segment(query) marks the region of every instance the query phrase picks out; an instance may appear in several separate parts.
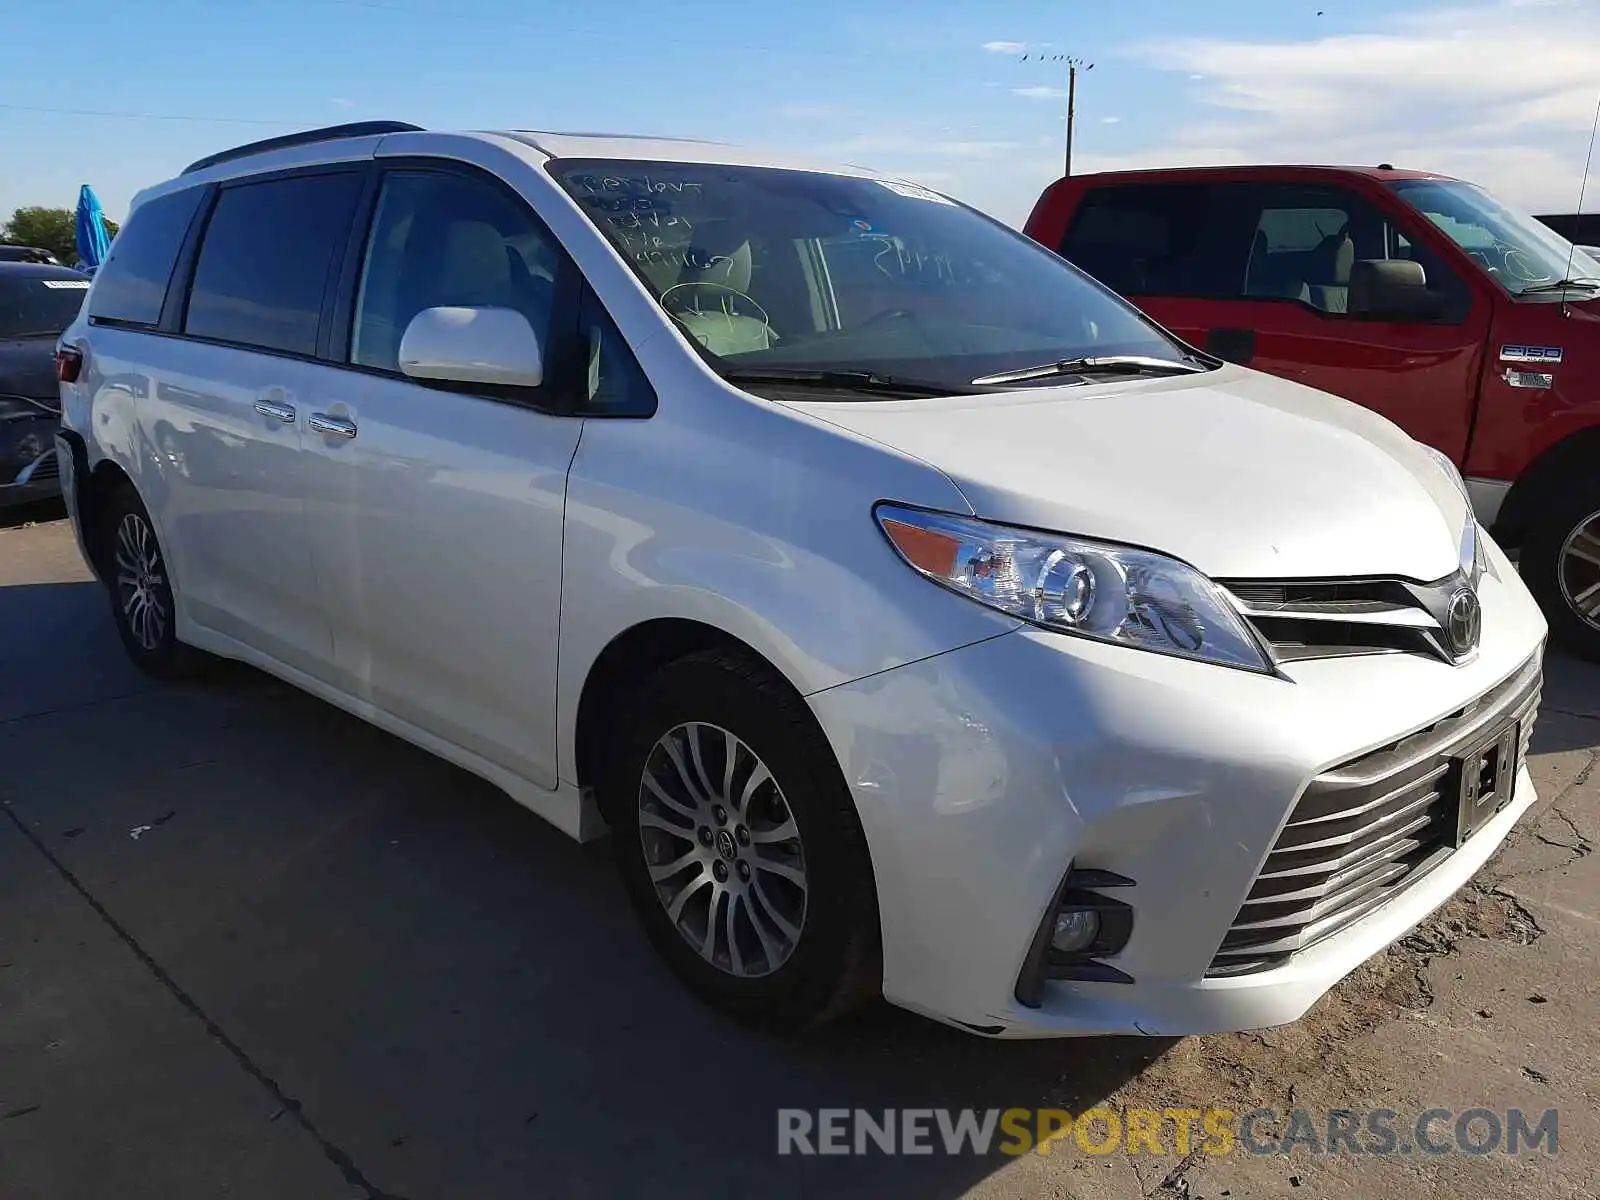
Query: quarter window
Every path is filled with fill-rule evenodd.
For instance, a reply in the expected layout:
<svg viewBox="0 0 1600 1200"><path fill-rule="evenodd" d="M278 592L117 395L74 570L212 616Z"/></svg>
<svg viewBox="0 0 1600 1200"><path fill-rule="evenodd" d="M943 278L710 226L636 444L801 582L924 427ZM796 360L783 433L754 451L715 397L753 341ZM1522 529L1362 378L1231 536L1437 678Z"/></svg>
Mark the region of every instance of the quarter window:
<svg viewBox="0 0 1600 1200"><path fill-rule="evenodd" d="M291 177L224 188L219 196L204 235L190 293L184 330L190 335L264 349L311 356L316 352L320 317L331 272L347 236L361 184L360 174L346 172Z"/></svg>
<svg viewBox="0 0 1600 1200"><path fill-rule="evenodd" d="M205 189L193 187L149 200L138 207L112 243L109 258L97 273L89 309L89 317L130 324L152 326L158 323L177 257Z"/></svg>

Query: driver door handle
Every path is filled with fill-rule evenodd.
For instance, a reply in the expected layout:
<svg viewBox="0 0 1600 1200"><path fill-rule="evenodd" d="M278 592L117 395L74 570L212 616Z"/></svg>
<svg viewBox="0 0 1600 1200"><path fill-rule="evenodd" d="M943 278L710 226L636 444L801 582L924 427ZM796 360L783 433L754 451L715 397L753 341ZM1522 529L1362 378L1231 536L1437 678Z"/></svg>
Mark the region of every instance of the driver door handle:
<svg viewBox="0 0 1600 1200"><path fill-rule="evenodd" d="M357 427L354 422L341 418L333 417L323 413L312 413L308 420L309 427L312 431L345 438L354 438L357 434Z"/></svg>

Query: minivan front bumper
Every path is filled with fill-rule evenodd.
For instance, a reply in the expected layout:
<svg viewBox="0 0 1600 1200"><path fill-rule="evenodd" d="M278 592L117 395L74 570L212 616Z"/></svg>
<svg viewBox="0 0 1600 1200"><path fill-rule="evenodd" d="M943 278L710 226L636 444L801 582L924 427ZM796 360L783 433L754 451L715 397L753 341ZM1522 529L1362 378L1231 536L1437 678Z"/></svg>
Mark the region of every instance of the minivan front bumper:
<svg viewBox="0 0 1600 1200"><path fill-rule="evenodd" d="M1461 666L1401 653L1293 663L1281 678L1192 662L1027 628L807 697L836 750L862 818L879 894L885 996L900 1005L971 1030L1008 1037L1127 1033L1184 1035L1263 1027L1295 1020L1335 982L1424 919L1472 877L1535 798L1526 770L1514 765L1503 777L1504 805L1457 848L1440 853L1337 931L1241 973L1219 974L1214 963L1297 806L1320 776L1449 720L1494 694L1508 719L1533 696L1545 621L1502 552L1490 545L1491 573L1482 580L1483 640L1476 657ZM1033 1005L1018 1001L1019 975L1069 867L1106 871L1134 882L1114 895L1133 909L1126 945L1104 962L1127 982L1049 980Z"/></svg>

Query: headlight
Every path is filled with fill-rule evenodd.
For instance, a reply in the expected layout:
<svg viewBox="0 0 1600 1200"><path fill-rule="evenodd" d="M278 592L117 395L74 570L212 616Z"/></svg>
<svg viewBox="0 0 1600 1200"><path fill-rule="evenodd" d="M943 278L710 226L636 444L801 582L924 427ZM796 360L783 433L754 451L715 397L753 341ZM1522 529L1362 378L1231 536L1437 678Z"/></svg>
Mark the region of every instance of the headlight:
<svg viewBox="0 0 1600 1200"><path fill-rule="evenodd" d="M1459 569L1475 586L1486 570L1486 560L1482 544L1481 531L1475 516L1471 495L1459 470L1451 459L1436 448L1420 443L1422 449L1428 453L1460 493L1466 505L1466 517L1459 554Z"/></svg>
<svg viewBox="0 0 1600 1200"><path fill-rule="evenodd" d="M881 529L906 562L925 576L980 603L1046 628L1110 643L1269 673L1272 665L1242 619L1217 586L1183 562L1150 551L1013 528L976 519L883 504L875 510Z"/></svg>

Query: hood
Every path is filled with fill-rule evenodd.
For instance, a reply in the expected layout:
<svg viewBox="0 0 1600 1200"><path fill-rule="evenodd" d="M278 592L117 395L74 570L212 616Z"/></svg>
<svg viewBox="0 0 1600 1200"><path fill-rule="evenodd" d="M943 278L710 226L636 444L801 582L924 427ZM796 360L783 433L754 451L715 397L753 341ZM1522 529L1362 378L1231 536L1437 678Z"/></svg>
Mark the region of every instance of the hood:
<svg viewBox="0 0 1600 1200"><path fill-rule="evenodd" d="M1311 389L1236 366L1193 376L918 400L790 403L791 407L918 457L947 474L982 518L1158 549L1219 578L1315 578L1395 575L1428 582L1456 571L1468 505L1461 491L1424 449L1390 422L1358 406Z"/></svg>
<svg viewBox="0 0 1600 1200"><path fill-rule="evenodd" d="M54 410L59 409L59 387L56 375L55 361L56 335L15 339L0 339L0 394L18 395L45 402Z"/></svg>

